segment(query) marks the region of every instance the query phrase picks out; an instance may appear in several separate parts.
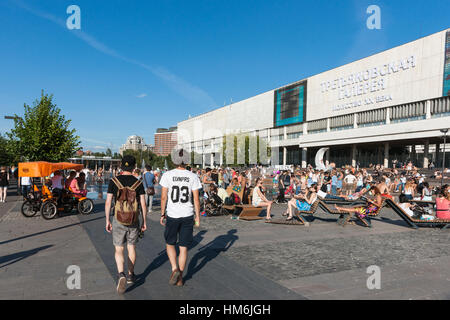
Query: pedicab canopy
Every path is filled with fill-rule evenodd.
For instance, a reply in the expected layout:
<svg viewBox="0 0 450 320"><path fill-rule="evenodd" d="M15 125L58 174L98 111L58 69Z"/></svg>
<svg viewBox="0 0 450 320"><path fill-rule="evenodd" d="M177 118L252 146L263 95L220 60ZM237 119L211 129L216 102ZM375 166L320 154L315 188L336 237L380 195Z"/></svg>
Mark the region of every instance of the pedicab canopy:
<svg viewBox="0 0 450 320"><path fill-rule="evenodd" d="M54 163L42 161L35 162L29 162L19 163L18 168L19 172L18 173L19 177L46 177L50 175L54 172L60 170L73 170L78 171L83 169L84 165L80 164L76 164L67 162Z"/></svg>

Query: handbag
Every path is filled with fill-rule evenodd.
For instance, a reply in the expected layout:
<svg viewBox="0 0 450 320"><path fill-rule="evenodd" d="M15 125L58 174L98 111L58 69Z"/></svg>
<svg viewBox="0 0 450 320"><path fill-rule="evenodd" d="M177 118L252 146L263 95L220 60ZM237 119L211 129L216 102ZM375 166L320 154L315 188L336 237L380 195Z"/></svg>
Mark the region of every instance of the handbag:
<svg viewBox="0 0 450 320"><path fill-rule="evenodd" d="M153 187L148 187L146 190L147 195L151 196L155 195L155 188Z"/></svg>

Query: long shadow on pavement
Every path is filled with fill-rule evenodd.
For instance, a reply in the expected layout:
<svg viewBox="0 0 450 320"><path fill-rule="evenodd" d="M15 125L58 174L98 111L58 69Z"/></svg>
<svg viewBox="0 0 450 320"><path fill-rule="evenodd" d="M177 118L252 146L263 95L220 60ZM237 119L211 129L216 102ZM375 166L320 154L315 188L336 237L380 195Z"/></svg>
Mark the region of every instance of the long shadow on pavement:
<svg viewBox="0 0 450 320"><path fill-rule="evenodd" d="M188 268L186 275L184 279L186 281L192 278L193 275L199 271L209 262L216 258L220 253L228 250L234 243L239 237L234 234L238 231L235 229L231 229L233 230L229 230L227 234L218 236L213 240L199 249L197 253L193 256L189 263Z"/></svg>
<svg viewBox="0 0 450 320"><path fill-rule="evenodd" d="M159 252L157 257L147 266L143 273L136 275L137 280L133 285L127 288L126 292L129 292L144 284L148 275L154 270L158 269L161 266L168 261L168 257L165 249L164 251ZM204 234L208 231L202 230L195 235L191 244L188 248L188 250L191 250L199 244L203 240ZM178 254L178 249L177 252Z"/></svg>
<svg viewBox="0 0 450 320"><path fill-rule="evenodd" d="M0 257L0 268L2 268L20 261L29 257L39 252L40 251L47 249L53 246L54 245L47 245L45 246L39 247L34 249L23 251L8 255ZM8 263L3 265L2 266L3 263Z"/></svg>

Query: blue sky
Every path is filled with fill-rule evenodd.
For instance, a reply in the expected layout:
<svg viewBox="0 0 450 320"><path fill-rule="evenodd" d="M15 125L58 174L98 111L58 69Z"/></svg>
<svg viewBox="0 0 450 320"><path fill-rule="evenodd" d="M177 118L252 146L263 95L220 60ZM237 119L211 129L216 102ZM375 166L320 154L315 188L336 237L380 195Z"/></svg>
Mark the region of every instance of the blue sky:
<svg viewBox="0 0 450 320"><path fill-rule="evenodd" d="M170 127L187 118L230 103L231 99L235 102L445 29L449 27L450 0L417 1L315 0L271 1L259 0L237 0L217 1L213 0L107 1L81 0L0 0L0 134L10 130L13 121L4 119L4 115L23 114L23 103L31 104L39 96L42 89L54 95L54 100L80 136L85 150L102 151L109 147L116 151L129 135L138 134L148 143L154 144L153 134L158 127ZM77 4L81 10L81 30L69 30L65 27L68 5ZM370 30L366 28L367 7L374 4L381 8L381 30Z"/></svg>

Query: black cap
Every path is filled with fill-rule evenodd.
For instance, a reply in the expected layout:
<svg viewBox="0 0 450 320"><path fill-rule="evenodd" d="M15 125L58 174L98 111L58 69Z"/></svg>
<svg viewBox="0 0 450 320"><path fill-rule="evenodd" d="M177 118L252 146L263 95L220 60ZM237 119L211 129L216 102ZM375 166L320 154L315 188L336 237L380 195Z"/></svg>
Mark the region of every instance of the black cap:
<svg viewBox="0 0 450 320"><path fill-rule="evenodd" d="M136 160L134 156L129 155L125 155L122 159L121 169L125 171L127 171L132 172L136 165Z"/></svg>

